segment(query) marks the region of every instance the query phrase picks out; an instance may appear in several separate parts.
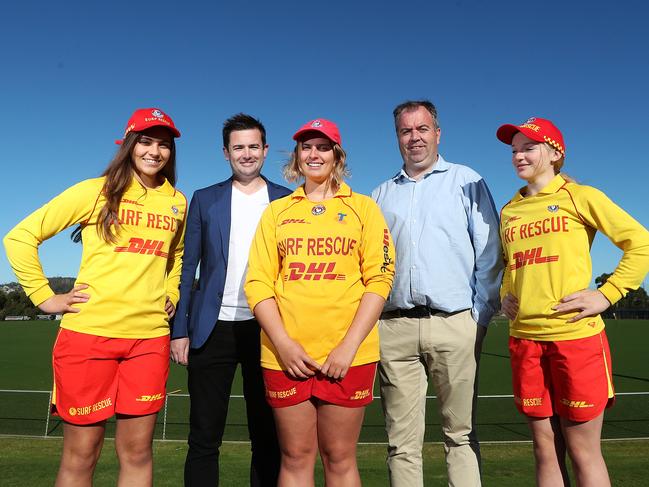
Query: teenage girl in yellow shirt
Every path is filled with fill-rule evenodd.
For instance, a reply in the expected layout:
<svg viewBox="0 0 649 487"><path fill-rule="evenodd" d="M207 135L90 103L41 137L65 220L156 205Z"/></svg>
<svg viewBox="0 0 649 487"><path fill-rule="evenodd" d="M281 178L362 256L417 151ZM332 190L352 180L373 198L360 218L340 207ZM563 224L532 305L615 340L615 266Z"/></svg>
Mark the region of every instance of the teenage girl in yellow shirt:
<svg viewBox="0 0 649 487"><path fill-rule="evenodd" d="M610 482L600 446L604 409L611 406L614 400L609 346L600 314L641 283L649 269L649 232L595 188L577 184L560 172L565 159L565 146L561 132L550 120L531 118L520 125L504 125L497 130L497 138L512 147L512 162L517 175L527 183L501 211L501 236L506 264L501 294L503 311L510 320L510 350L515 403L520 412L526 415L534 443L537 484L541 486L569 485L564 455L570 456L578 485L609 486ZM625 253L613 275L597 290L588 289L591 279L590 247L597 230L603 233Z"/></svg>
<svg viewBox="0 0 649 487"><path fill-rule="evenodd" d="M102 449L107 419L116 414L115 446L120 466L118 485L152 486L152 442L157 412L163 406L169 365L169 318L173 316L178 294L186 204L185 197L175 189L175 137L181 136L170 117L157 108L135 110L128 124L119 149L101 177L84 181L73 186L30 215L7 234L4 240L8 258L21 284L32 301L46 314L64 314L53 351L54 388L52 398L52 411L63 419L63 449L56 486L91 485L94 470ZM82 260L74 288L66 294L54 294L44 274L38 255L38 246L45 240L73 225L79 225L74 234L83 244Z"/></svg>

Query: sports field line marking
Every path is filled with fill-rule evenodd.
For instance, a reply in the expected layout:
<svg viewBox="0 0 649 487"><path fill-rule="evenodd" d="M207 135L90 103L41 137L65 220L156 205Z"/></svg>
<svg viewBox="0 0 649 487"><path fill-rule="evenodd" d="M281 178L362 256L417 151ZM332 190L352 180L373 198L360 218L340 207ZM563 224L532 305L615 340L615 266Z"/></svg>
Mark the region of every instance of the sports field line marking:
<svg viewBox="0 0 649 487"><path fill-rule="evenodd" d="M615 396L645 395L649 395L649 391L642 391L638 392L616 392ZM514 396L510 394L504 395L478 395L478 398L482 399L499 398L513 398ZM168 395L172 395L174 397L189 397L189 394L180 394L168 393ZM245 397L242 395L231 395L230 398L238 399L242 399ZM438 397L434 395L427 395L425 399L435 399ZM380 396L373 396L373 399L380 399ZM43 392L41 391L33 391L36 392ZM0 392L4 392L1 389Z"/></svg>
<svg viewBox="0 0 649 487"><path fill-rule="evenodd" d="M482 445L487 444L532 444L532 440L504 440L500 441L496 440L492 440L482 441L478 442ZM641 437L635 438L613 438L601 439L602 442L613 442L617 441L621 442L636 441L645 441L649 440L649 437ZM386 445L387 447L387 442L358 442L357 445ZM425 444L438 445L443 445L445 442L439 442L425 442Z"/></svg>

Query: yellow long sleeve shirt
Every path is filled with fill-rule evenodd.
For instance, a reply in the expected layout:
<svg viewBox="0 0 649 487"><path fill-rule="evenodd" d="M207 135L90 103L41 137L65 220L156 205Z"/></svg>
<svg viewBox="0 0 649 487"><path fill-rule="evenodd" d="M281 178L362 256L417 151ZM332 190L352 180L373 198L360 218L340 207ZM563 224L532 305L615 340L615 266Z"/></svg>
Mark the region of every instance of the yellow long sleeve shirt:
<svg viewBox="0 0 649 487"><path fill-rule="evenodd" d="M519 300L519 311L516 319L510 322L510 335L519 338L550 341L582 338L598 334L605 326L600 316L588 317L573 323L566 322L578 313L560 314L551 309L565 296L589 287L592 273L590 250L596 231L602 231L624 254L613 274L599 290L613 304L640 285L649 269L649 232L596 188L568 182L558 174L544 189L534 196L523 197L519 191L503 208L501 214L501 238L506 266L501 291L501 297L510 292Z"/></svg>
<svg viewBox="0 0 649 487"><path fill-rule="evenodd" d="M380 209L369 197L352 192L344 183L334 197L325 201L316 203L307 199L302 186L287 197L274 201L267 207L260 221L250 250L249 267L244 288L252 311L259 302L269 298L275 298L288 335L302 345L307 353L318 363L323 364L330 351L340 343L352 322L363 294L369 292L388 298L394 274L394 249L388 229ZM352 366L373 362L379 359L378 331L376 325L359 347ZM276 350L266 334L262 332L261 363L263 367L278 370L283 368Z"/></svg>
<svg viewBox="0 0 649 487"><path fill-rule="evenodd" d="M83 181L69 188L23 220L5 236L4 243L8 258L27 295L37 305L54 295L45 276L38 257L38 246L45 240L73 225L82 224L82 258L76 284L86 284L90 287L82 292L90 294L89 302L72 305L79 309L79 313L68 313L63 316L61 327L75 331L108 337L131 338L152 338L169 334L168 318L164 308L167 295L175 305L179 297L178 289L182 260L186 207L186 197L167 182L155 189L145 188L134 178L124 194L119 209L120 226L116 244L107 243L98 235L96 224L98 215L106 200L101 193L105 177Z"/></svg>

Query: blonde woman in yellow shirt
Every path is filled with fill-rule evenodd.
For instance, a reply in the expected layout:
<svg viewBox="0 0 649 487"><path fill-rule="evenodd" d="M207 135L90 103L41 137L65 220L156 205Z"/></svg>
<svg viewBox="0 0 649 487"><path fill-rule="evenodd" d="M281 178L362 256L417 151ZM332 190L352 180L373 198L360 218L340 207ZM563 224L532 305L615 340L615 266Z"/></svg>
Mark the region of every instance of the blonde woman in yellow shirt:
<svg viewBox="0 0 649 487"><path fill-rule="evenodd" d="M327 485L361 486L356 461L356 446L366 405L372 400L373 381L379 356L377 322L390 289L394 272L394 251L388 230L378 206L368 197L353 192L342 180L347 172L339 131L334 122L316 118L295 132L296 147L284 171L289 181L304 180L304 184L290 195L272 202L262 216L251 249L245 288L249 304L263 329L261 359L268 403L273 407L282 457L278 486L314 486L314 463L319 450L322 457Z"/></svg>
<svg viewBox="0 0 649 487"><path fill-rule="evenodd" d="M34 304L46 313L64 314L53 351L54 385L52 399L52 411L63 419L64 442L56 486L91 485L94 470L102 449L107 419L116 414L115 446L120 466L119 485L152 486L152 443L157 411L163 406L169 365L169 318L173 316L178 295L186 203L185 196L174 188L176 178L174 138L181 136L170 117L157 108L137 109L128 122L119 150L100 178L85 180L71 187L31 214L7 234L4 240L8 258L23 288ZM44 274L38 255L38 246L45 240L73 225L79 225L73 236L83 244L82 260L74 288L66 294L54 294Z"/></svg>
<svg viewBox="0 0 649 487"><path fill-rule="evenodd" d="M533 436L537 484L541 486L569 485L565 462L566 451L571 460L578 485L609 486L610 482L600 446L604 409L614 403L610 351L600 314L641 283L649 269L649 232L596 188L579 185L560 172L565 158L565 144L561 132L550 120L531 118L520 125L502 125L497 132L498 139L512 147L512 162L517 175L527 183L503 208L501 214L501 236L505 261L505 272L501 293L503 311L510 320L510 349L515 404L526 417ZM590 247L597 231L604 233L624 254L611 277L597 290L588 289L592 275Z"/></svg>

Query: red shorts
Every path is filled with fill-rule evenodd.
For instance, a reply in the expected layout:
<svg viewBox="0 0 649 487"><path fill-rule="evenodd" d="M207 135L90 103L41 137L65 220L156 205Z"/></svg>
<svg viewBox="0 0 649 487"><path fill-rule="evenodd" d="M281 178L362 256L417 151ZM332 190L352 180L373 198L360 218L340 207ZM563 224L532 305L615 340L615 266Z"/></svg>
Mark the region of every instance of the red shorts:
<svg viewBox="0 0 649 487"><path fill-rule="evenodd" d="M286 371L263 368L262 372L266 390L266 399L270 406L274 408L293 406L314 397L329 403L346 407L362 407L368 405L372 400L374 382L377 364L371 363L362 365L350 367L345 377L341 380L332 379L320 373L306 379L294 379Z"/></svg>
<svg viewBox="0 0 649 487"><path fill-rule="evenodd" d="M556 414L564 418L578 422L589 421L599 416L604 409L613 405L614 401L610 350L605 332L591 337L562 341L537 341L510 337L509 344L511 359L514 399L518 410L525 415L533 417L550 417Z"/></svg>
<svg viewBox="0 0 649 487"><path fill-rule="evenodd" d="M164 403L166 382L169 370L169 336L147 339L110 338L60 329L53 351L54 387L52 397L52 412L67 422L79 425L91 424L107 419L116 413L139 416L155 413L161 409Z"/></svg>

